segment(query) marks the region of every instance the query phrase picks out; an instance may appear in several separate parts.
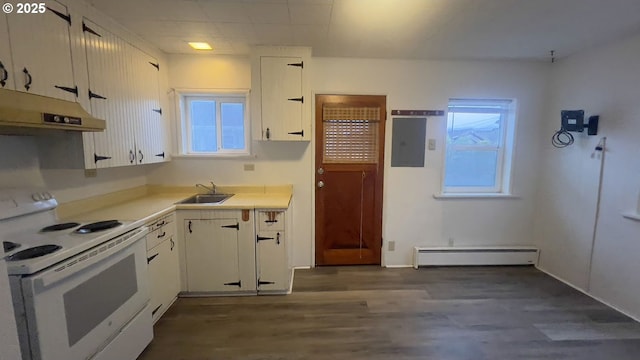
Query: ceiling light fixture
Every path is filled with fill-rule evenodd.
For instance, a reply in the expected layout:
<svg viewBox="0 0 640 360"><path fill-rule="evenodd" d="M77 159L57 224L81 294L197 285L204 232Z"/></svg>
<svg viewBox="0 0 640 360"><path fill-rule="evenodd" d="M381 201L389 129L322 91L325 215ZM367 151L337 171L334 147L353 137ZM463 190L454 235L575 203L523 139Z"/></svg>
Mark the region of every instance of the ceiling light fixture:
<svg viewBox="0 0 640 360"><path fill-rule="evenodd" d="M213 50L212 46L209 44L205 42L188 42L188 43L193 49L200 50Z"/></svg>

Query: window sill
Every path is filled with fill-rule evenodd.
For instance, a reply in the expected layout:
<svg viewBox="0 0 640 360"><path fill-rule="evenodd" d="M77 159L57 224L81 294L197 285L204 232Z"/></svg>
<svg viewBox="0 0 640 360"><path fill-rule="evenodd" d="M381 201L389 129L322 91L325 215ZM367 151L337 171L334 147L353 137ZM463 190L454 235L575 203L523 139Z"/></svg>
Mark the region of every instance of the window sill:
<svg viewBox="0 0 640 360"><path fill-rule="evenodd" d="M516 195L503 193L439 193L437 194L433 194L433 198L438 200L455 199L520 199L521 197Z"/></svg>
<svg viewBox="0 0 640 360"><path fill-rule="evenodd" d="M258 157L256 155L248 154L214 154L216 155L210 154L177 154L172 156L172 158L177 159L254 159Z"/></svg>
<svg viewBox="0 0 640 360"><path fill-rule="evenodd" d="M638 221L640 222L640 213L634 213L628 212L630 213L623 213L622 215L623 217L631 220Z"/></svg>

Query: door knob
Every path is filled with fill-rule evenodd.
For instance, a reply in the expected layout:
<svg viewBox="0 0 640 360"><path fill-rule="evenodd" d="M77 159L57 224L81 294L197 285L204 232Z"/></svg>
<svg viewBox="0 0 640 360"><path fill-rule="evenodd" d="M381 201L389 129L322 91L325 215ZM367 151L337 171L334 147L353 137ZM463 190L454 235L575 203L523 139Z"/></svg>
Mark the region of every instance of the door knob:
<svg viewBox="0 0 640 360"><path fill-rule="evenodd" d="M317 171L317 173L321 175L324 174L324 170L323 168L319 168Z"/></svg>
<svg viewBox="0 0 640 360"><path fill-rule="evenodd" d="M321 188L325 186L323 185L325 185L323 181L319 181L317 184L318 187Z"/></svg>

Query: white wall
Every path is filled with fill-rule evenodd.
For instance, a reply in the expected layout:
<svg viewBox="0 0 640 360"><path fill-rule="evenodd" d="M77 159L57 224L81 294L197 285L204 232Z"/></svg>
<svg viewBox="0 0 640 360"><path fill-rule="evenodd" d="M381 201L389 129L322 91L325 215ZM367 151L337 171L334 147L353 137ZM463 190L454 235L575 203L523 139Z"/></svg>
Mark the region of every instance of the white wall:
<svg viewBox="0 0 640 360"><path fill-rule="evenodd" d="M457 245L531 244L533 204L540 119L544 113L548 64L515 62L452 62L322 58L313 58L311 84L314 93L387 94L388 109L445 109L450 97L516 98L519 112L517 146L514 162L513 191L520 199L436 200L431 196L440 191L442 145L444 138L444 118L428 119L428 137L438 139L438 151L427 153L426 168L390 168L391 120L387 124L384 213L384 239L396 241L396 250L384 254L387 265L411 265L411 248L419 244L447 244L450 237ZM149 183L191 185L211 179L219 184L294 183L294 265L307 266L312 264L313 230L313 163L314 143L264 143L253 141L254 158L217 160L193 159L177 159L150 172ZM226 56L197 56L171 55L169 59L169 85L175 88L250 88L249 58ZM255 172L243 172L243 163L256 163Z"/></svg>
<svg viewBox="0 0 640 360"><path fill-rule="evenodd" d="M577 136L575 144L565 149L553 149L547 140L542 155L541 180L539 186L535 237L541 248L540 267L603 300L636 317L640 318L640 263L637 258L640 253L640 223L621 217L622 212L638 212L638 196L640 189L640 162L636 160L640 150L640 131L640 73L637 60L640 56L640 35L610 45L572 56L555 64L552 70L552 99L545 121L545 137L549 138L559 126L561 109L584 109L587 115L600 115L600 131L598 136L588 137L584 134ZM601 136L606 136L608 147L604 161L601 200L595 244L592 248L599 178L600 160L590 157ZM591 273L588 266L592 255L593 259Z"/></svg>
<svg viewBox="0 0 640 360"><path fill-rule="evenodd" d="M513 175L513 192L520 199L483 199L463 200L459 199L437 200L432 196L440 191L442 172L442 153L447 121L444 117L432 117L427 120L427 137L437 139L437 151L427 151L425 168L390 168L391 132L392 121L387 122L386 136L383 230L385 242L396 241L396 251L384 251L385 263L389 265L406 265L412 262L412 248L416 245L447 245L451 238L456 246L532 244L532 215L538 157L536 150L539 146L540 122L545 104L548 64L520 62L362 60L358 59L314 59L314 72L312 87L315 93L387 94L387 109L425 109L446 110L448 99L453 97L486 98L515 98L518 105L517 133Z"/></svg>
<svg viewBox="0 0 640 360"><path fill-rule="evenodd" d="M309 143L285 143L252 141L252 156L239 159L194 159L174 158L170 163L164 164L149 174L149 183L156 184L191 185L213 181L218 185L248 185L265 184L270 185L293 184L294 188L293 221L293 230L295 241L293 245L294 255L292 262L295 266L309 266L311 255L311 229L312 211L310 202L311 196L311 165L312 151ZM170 55L169 60L169 86L178 89L249 89L251 85L250 61L248 57L228 56L206 56ZM247 163L255 164L255 171L244 171L242 166Z"/></svg>

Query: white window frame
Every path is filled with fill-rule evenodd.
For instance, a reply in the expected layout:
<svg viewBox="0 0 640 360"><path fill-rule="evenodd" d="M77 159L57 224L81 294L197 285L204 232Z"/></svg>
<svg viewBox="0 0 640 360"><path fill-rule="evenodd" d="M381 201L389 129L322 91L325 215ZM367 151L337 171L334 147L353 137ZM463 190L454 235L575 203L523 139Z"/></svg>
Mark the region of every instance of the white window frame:
<svg viewBox="0 0 640 360"><path fill-rule="evenodd" d="M511 195L511 175L514 146L516 122L516 103L515 99L489 99L467 98L454 98L449 99L447 117L447 123L445 123L445 136L443 156L442 178L441 180L442 195L446 196L449 195L476 195L480 196ZM504 103L505 107L501 112L502 121L501 126L500 143L497 145L462 145L448 144L446 140L448 133L448 116L451 108L464 105L472 106L466 109L476 113L483 113L481 112L496 113L495 109L488 110L481 107L481 103L490 104ZM452 147L457 150L497 151L495 187L460 187L446 186L445 182L447 165L447 153ZM471 107L475 104L480 105L476 108Z"/></svg>
<svg viewBox="0 0 640 360"><path fill-rule="evenodd" d="M178 157L236 157L249 156L251 153L251 140L249 90L245 89L232 90L226 89L198 89L188 90L182 89L176 90L176 106L179 116L178 147L179 153ZM191 145L192 140L190 110L189 102L195 100L212 100L216 102L216 132L218 148L216 152L193 152ZM245 149L222 149L221 112L220 103L242 103L244 106L244 120L243 118Z"/></svg>

